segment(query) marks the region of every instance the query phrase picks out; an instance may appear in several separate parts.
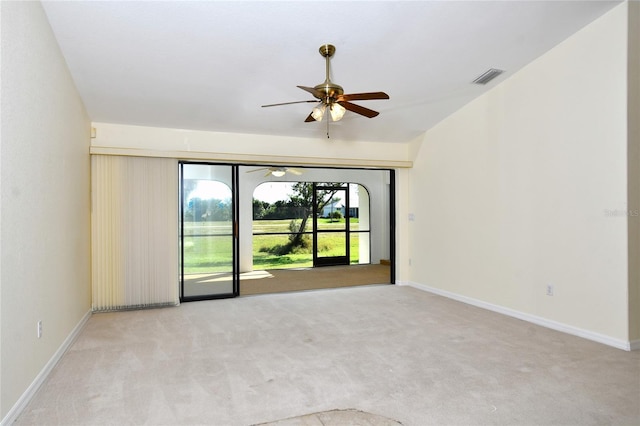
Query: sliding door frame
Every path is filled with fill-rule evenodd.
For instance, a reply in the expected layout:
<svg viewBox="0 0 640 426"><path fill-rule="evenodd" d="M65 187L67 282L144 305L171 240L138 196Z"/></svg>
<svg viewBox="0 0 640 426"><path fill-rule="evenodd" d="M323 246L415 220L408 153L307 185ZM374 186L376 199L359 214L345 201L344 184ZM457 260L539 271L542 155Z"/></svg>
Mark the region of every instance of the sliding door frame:
<svg viewBox="0 0 640 426"><path fill-rule="evenodd" d="M257 166L256 164L234 163L224 163L182 160L178 162L180 187L179 191L180 237L180 277L179 284L180 302L217 299L238 297L240 293L240 232L250 232L250 230L239 230L240 221L239 206L239 172L240 166ZM184 221L183 166L188 164L218 166L231 166L232 220L232 277L233 282L231 293L198 296L184 296ZM334 169L359 170L372 170L387 171L389 175L389 191L388 195L389 229L390 283L396 284L396 232L397 228L396 219L396 182L395 169L378 169L339 167L301 167L297 167L329 170Z"/></svg>
<svg viewBox="0 0 640 426"><path fill-rule="evenodd" d="M390 233L389 238L390 262L390 284L396 284L396 211L396 188L395 169L388 169L390 174L389 177L390 181L389 188L389 229Z"/></svg>
<svg viewBox="0 0 640 426"><path fill-rule="evenodd" d="M185 302L229 298L239 297L239 287L240 276L239 269L239 255L240 251L238 226L239 222L239 213L238 176L239 164L206 162L181 160L179 163L179 197L180 233L179 237L180 241L180 277L179 284L180 302ZM184 296L184 233L184 196L183 192L184 184L184 165L221 166L226 166L231 167L232 221L232 293L189 296Z"/></svg>

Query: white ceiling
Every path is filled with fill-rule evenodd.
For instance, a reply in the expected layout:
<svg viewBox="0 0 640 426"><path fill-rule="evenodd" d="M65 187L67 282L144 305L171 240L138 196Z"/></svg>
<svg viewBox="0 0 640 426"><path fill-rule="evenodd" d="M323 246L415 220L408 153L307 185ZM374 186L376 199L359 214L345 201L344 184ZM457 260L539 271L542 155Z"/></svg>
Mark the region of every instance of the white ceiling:
<svg viewBox="0 0 640 426"><path fill-rule="evenodd" d="M79 2L44 2L44 7L92 121L187 129L304 137L326 137L326 123L304 123L313 105L306 103L261 109L263 104L314 99L295 85L314 86L324 81L325 64L317 49L326 42L337 46L331 65L331 79L350 93L385 91L391 99L353 102L381 112L378 117L370 119L348 112L342 121L331 124L331 138L345 140L404 142L411 140L615 6L620 1L356 1L352 2L312 1L218 1L184 2L83 1ZM470 82L489 68L503 69L507 72L484 87Z"/></svg>

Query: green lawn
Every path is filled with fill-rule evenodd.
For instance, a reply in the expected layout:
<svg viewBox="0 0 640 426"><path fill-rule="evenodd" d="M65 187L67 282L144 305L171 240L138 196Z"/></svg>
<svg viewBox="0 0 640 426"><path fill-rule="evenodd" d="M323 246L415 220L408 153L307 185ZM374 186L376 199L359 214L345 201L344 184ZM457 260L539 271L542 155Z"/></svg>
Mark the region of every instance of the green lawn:
<svg viewBox="0 0 640 426"><path fill-rule="evenodd" d="M290 232L290 225L291 219L285 219L281 220L253 220L253 234L266 233L286 233ZM322 230L331 229L345 229L345 219L335 220L320 218L318 221L318 229ZM358 218L350 218L351 230L358 230L359 220ZM310 218L305 227L305 232L311 232L313 228L313 222ZM297 226L299 226L301 219L296 219Z"/></svg>
<svg viewBox="0 0 640 426"><path fill-rule="evenodd" d="M291 220L289 219L283 220L253 220L253 234L268 233L286 233L291 232L289 228ZM313 225L310 219L305 226L305 231L311 232ZM296 220L297 228L302 220Z"/></svg>
<svg viewBox="0 0 640 426"><path fill-rule="evenodd" d="M185 223L184 252L185 256L184 273L201 273L231 271L232 266L232 249L231 228L227 222L206 222L204 223ZM289 243L289 235L258 235L264 233L289 233L290 220L276 220L254 221L253 230L254 234L259 234L253 236L253 264L258 269L275 269L312 267L312 257L311 240L307 249L298 248L292 252L282 254L282 248ZM344 239L344 233L319 233L319 255L323 257L340 256L345 254ZM331 221L327 219L319 219L319 230L344 229L345 221ZM353 233L350 243L351 263L358 263L359 244L360 238ZM310 220L306 227L309 232L313 228ZM357 219L350 219L353 222L357 223Z"/></svg>

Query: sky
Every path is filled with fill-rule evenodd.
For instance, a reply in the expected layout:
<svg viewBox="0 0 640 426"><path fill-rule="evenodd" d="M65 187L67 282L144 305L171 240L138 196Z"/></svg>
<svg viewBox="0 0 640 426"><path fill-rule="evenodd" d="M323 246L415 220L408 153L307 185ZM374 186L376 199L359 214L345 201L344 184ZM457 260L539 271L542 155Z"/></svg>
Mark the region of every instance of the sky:
<svg viewBox="0 0 640 426"><path fill-rule="evenodd" d="M261 201L265 201L269 203L273 203L279 200L286 200L292 192L291 188L294 183L290 182L266 182L257 186L254 192L253 197Z"/></svg>
<svg viewBox="0 0 640 426"><path fill-rule="evenodd" d="M258 185L254 191L253 197L261 201L267 202L271 204L279 200L287 200L292 192L292 187L295 182L277 182L268 182ZM195 189L188 195L188 199L195 198L207 199L214 198L224 200L231 199L231 189L225 184L217 181L199 180ZM352 206L357 205L358 201L358 195L353 186L350 194Z"/></svg>
<svg viewBox="0 0 640 426"><path fill-rule="evenodd" d="M217 181L207 180L198 180L196 188L187 195L187 199L198 198L205 200L213 198L223 200L231 199L231 189L225 184Z"/></svg>

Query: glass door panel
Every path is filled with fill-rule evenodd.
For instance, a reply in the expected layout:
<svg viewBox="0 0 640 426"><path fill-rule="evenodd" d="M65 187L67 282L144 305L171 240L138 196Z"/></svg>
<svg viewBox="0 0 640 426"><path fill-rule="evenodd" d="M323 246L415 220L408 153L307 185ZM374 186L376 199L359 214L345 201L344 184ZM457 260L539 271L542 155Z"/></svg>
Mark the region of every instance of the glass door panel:
<svg viewBox="0 0 640 426"><path fill-rule="evenodd" d="M326 183L324 184L314 184L314 231L315 235L314 242L314 266L343 265L349 265L349 193L347 184L337 183Z"/></svg>
<svg viewBox="0 0 640 426"><path fill-rule="evenodd" d="M346 233L326 232L318 232L317 234L317 253L318 257L345 257L347 254Z"/></svg>
<svg viewBox="0 0 640 426"><path fill-rule="evenodd" d="M181 170L182 191L181 196L181 267L182 271L181 288L181 301L208 299L219 297L231 297L237 295L237 282L234 256L236 251L234 196L233 192L234 182L234 166L224 165L198 164L183 163Z"/></svg>

